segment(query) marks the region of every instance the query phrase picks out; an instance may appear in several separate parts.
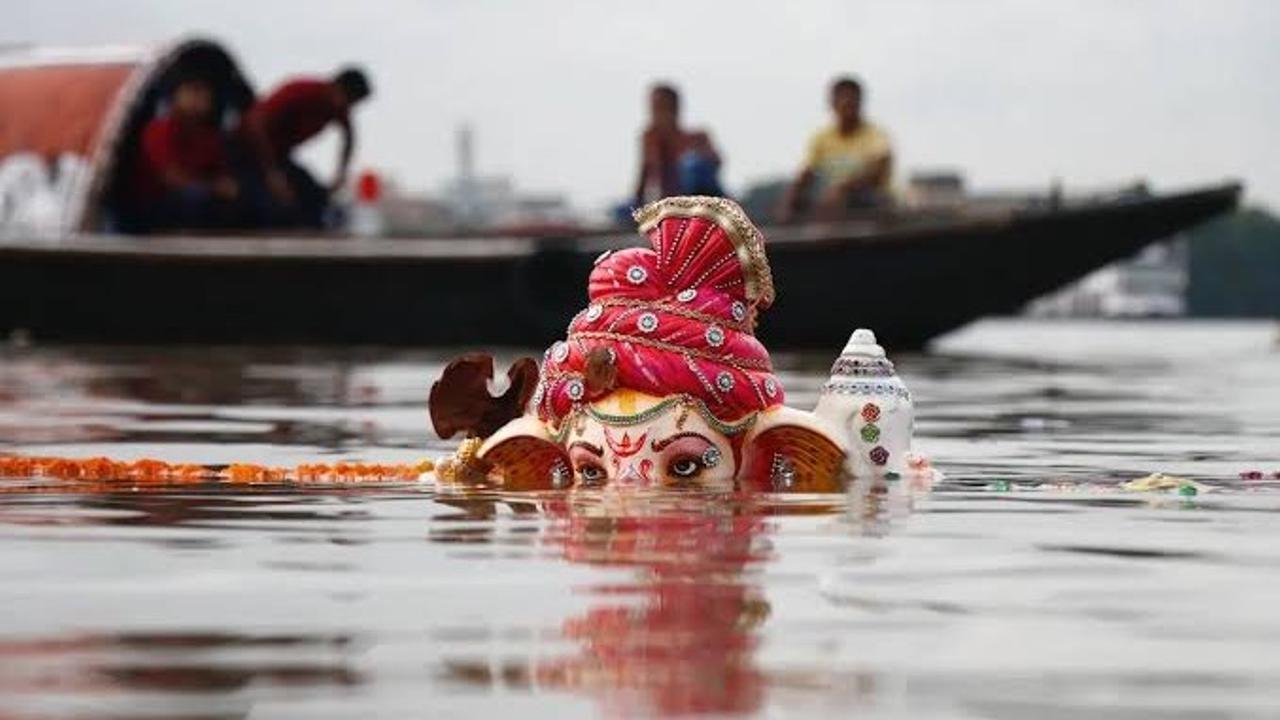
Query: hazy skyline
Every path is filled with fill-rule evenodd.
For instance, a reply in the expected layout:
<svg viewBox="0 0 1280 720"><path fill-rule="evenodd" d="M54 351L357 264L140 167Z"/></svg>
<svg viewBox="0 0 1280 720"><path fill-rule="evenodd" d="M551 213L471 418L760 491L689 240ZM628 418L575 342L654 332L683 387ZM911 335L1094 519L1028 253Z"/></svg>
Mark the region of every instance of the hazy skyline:
<svg viewBox="0 0 1280 720"><path fill-rule="evenodd" d="M576 204L589 207L623 199L632 188L646 87L657 78L674 82L684 91L687 123L708 128L726 159L725 174L730 190L795 169L810 134L827 121L824 90L833 74L856 73L869 85L868 116L888 129L896 143L899 181L912 169L960 168L974 188L1045 186L1056 176L1072 187L1118 184L1144 176L1160 189L1237 177L1247 182L1248 200L1280 208L1280 88L1270 76L1280 60L1280 4L1265 0L1086 2L789 2L785 3L391 2L362 3L94 0L0 1L0 43L74 44L152 43L191 33L210 35L226 43L260 91L293 74L326 73L351 60L370 69L378 95L356 114L361 136L356 166L383 170L409 188L433 191L454 172L454 129L465 121L476 129L478 169L485 174L510 174L523 190L565 192ZM308 153L324 175L332 165L331 152Z"/></svg>

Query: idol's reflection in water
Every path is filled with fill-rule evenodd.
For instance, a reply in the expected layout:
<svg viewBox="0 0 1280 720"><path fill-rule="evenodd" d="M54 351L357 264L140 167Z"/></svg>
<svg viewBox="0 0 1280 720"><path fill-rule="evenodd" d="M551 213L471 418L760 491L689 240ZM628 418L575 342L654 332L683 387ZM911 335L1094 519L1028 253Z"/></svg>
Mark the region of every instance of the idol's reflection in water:
<svg viewBox="0 0 1280 720"><path fill-rule="evenodd" d="M496 667L484 662L447 662L448 676L469 684L571 691L597 697L606 715L741 714L762 709L769 686L793 682L782 677L772 678L756 663L755 653L771 610L761 581L761 569L775 558L770 538L783 514L843 514L843 522L856 534L880 535L909 506L911 489L898 490L882 482L860 490L799 498L759 498L690 496L647 499L573 495L541 506L555 521L542 536L568 562L635 570L631 582L585 588L596 600L588 611L561 622L559 632L579 649L569 655Z"/></svg>
<svg viewBox="0 0 1280 720"><path fill-rule="evenodd" d="M730 505L704 505L701 511L658 508L654 515L612 515L605 506L569 502L562 527L549 540L562 546L565 559L574 562L636 569L636 579L627 586L591 589L602 600L583 615L567 619L562 626L563 635L581 645L578 654L544 663L536 669L539 684L595 694L611 714L635 707L661 714L750 712L760 706L765 686L753 659L760 626L770 613L756 575L758 567L769 559L770 551L763 539L768 532L765 517Z"/></svg>
<svg viewBox="0 0 1280 720"><path fill-rule="evenodd" d="M595 696L611 717L631 711L653 714L747 713L761 706L765 683L753 660L759 629L769 612L756 572L770 558L768 518L740 501L700 497L631 499L573 495L542 503L541 510L553 520L541 538L568 562L635 570L633 580L582 589L596 599L589 611L562 621L558 632L579 648L572 654L496 668L485 662L447 662L449 677L470 684L536 687L541 690L566 690Z"/></svg>

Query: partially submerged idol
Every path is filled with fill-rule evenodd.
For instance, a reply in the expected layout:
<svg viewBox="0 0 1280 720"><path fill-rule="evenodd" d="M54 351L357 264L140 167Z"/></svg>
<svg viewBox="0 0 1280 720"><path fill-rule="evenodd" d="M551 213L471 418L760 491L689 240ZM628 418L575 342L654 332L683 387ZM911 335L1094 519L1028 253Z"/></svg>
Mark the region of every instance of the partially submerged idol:
<svg viewBox="0 0 1280 720"><path fill-rule="evenodd" d="M539 371L530 360L519 361L509 372L510 387L502 397L491 397L485 388L492 375L492 360L473 355L452 363L432 389L430 409L438 433L447 438L461 429L469 434L457 457L440 470L445 479L485 480L515 491L572 487L685 488L805 492L840 489L842 474L874 475L924 470L911 456L912 400L869 330L857 330L836 363L813 412L786 407L783 385L774 373L769 353L754 335L757 318L775 299L763 237L735 202L717 197L671 197L643 207L635 216L650 247L607 252L596 261L588 282L589 303L569 324L567 337L548 348Z"/></svg>

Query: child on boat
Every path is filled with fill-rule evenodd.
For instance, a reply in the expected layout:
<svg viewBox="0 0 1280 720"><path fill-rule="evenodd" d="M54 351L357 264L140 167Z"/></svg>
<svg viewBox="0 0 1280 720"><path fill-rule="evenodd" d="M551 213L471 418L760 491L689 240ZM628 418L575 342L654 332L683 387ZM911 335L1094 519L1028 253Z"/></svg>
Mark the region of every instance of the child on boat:
<svg viewBox="0 0 1280 720"><path fill-rule="evenodd" d="M178 77L169 96L167 111L150 120L144 127L140 136L128 193L129 203L128 224L141 231L223 228L235 223L241 189L231 174L223 135L215 113L214 91L209 81L197 74Z"/></svg>

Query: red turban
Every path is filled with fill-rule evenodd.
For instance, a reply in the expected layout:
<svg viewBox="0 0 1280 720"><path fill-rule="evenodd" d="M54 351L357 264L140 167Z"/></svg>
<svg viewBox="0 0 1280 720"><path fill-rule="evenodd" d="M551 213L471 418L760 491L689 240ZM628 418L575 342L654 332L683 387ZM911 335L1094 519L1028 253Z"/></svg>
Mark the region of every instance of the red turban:
<svg viewBox="0 0 1280 720"><path fill-rule="evenodd" d="M571 321L567 338L548 349L534 401L539 417L559 425L577 403L593 401L620 387L660 397L682 393L700 399L717 418L727 423L783 402L783 390L773 372L768 352L753 334L757 311L769 307L774 294L762 236L736 203L726 199L705 197L671 197L651 204L636 212L636 218L651 247L604 253L596 262L589 280L589 305Z"/></svg>

